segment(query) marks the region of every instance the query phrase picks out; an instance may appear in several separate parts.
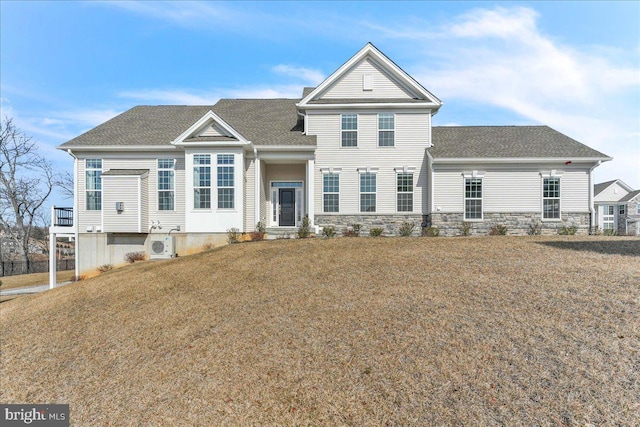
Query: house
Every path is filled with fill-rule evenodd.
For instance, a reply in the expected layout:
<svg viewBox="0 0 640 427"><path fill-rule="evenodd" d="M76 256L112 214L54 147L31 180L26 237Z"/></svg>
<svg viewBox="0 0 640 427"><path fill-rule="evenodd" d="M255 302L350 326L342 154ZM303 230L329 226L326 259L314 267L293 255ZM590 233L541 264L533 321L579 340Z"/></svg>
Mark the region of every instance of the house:
<svg viewBox="0 0 640 427"><path fill-rule="evenodd" d="M254 231L258 223L266 225L268 234L293 233L307 215L315 232L331 225L339 232L354 224L360 224L364 233L372 227L383 227L387 234L395 234L405 221L416 224L415 234L424 226L438 227L443 235L457 235L464 222L470 224L473 234L486 234L494 224L507 225L510 234L526 234L533 223L539 223L544 233L554 233L563 225L577 226L579 233L588 233L592 223L592 170L602 162L612 159L546 126L432 127L432 119L442 106L442 101L369 43L315 88L305 88L300 99L223 99L211 106L138 106L59 146L75 158L75 195L73 208L54 208L52 233L75 234L79 273L107 263L118 264L126 252L143 251L153 254L168 245L170 254L185 254L226 241L226 230Z"/></svg>
<svg viewBox="0 0 640 427"><path fill-rule="evenodd" d="M622 181L618 179L594 185L594 205L596 213L595 223L599 230L605 233L609 233L621 235L640 235L640 190L634 190Z"/></svg>

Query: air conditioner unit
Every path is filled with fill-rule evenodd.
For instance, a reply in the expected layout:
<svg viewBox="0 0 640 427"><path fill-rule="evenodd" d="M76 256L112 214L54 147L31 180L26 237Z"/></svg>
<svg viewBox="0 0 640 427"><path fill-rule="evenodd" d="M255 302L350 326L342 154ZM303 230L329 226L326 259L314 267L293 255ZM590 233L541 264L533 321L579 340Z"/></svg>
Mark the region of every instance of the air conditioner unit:
<svg viewBox="0 0 640 427"><path fill-rule="evenodd" d="M166 259L174 257L175 254L174 249L174 237L170 236L159 238L153 237L150 243L150 259Z"/></svg>

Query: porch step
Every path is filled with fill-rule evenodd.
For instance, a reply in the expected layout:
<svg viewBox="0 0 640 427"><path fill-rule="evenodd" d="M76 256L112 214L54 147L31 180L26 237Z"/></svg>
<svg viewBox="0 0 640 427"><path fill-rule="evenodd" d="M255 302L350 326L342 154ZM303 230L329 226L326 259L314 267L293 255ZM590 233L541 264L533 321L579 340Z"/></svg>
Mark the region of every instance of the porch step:
<svg viewBox="0 0 640 427"><path fill-rule="evenodd" d="M266 230L267 240L283 239L290 238L295 238L298 230L296 227L267 227Z"/></svg>

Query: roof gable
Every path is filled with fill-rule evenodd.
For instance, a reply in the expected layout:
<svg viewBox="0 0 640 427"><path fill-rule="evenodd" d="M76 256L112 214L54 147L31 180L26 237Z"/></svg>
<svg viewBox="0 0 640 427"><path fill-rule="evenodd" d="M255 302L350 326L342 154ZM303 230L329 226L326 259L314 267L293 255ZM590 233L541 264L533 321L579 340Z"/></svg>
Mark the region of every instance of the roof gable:
<svg viewBox="0 0 640 427"><path fill-rule="evenodd" d="M625 194L634 190L629 186L620 180L618 179L607 181L608 182L599 183L594 185L594 196L598 196L606 190L611 190L609 191L617 195L617 189L620 188L624 191Z"/></svg>
<svg viewBox="0 0 640 427"><path fill-rule="evenodd" d="M247 144L251 143L229 124L210 109L197 121L187 129L171 143L175 145L227 145L231 143Z"/></svg>
<svg viewBox="0 0 640 427"><path fill-rule="evenodd" d="M337 104L412 103L418 102L429 106L434 109L438 109L443 103L369 42L364 47L312 91L305 91L305 97L296 105L301 109L328 104L333 105Z"/></svg>

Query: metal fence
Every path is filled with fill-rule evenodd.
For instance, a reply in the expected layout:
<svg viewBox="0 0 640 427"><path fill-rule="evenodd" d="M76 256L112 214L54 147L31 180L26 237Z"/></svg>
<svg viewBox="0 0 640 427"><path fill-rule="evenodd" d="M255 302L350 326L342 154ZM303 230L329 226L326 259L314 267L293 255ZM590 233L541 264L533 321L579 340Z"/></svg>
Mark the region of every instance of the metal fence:
<svg viewBox="0 0 640 427"><path fill-rule="evenodd" d="M0 263L0 277L25 274L23 271L25 261L4 261ZM41 261L31 261L29 267L28 273L41 273L49 271L49 260L43 260ZM75 259L64 259L57 261L57 271L71 270L75 269Z"/></svg>

